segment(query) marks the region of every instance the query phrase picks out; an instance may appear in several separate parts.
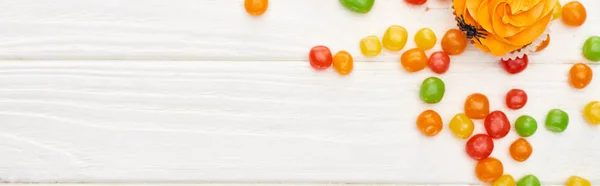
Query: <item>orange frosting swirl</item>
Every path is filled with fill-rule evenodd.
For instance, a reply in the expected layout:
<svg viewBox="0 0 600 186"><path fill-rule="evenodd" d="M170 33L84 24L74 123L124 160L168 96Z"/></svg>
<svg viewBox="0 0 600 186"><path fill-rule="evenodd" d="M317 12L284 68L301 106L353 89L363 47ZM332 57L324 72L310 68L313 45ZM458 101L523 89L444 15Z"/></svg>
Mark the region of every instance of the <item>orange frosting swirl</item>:
<svg viewBox="0 0 600 186"><path fill-rule="evenodd" d="M453 0L454 9L457 17L464 16L465 22L478 28L482 28L488 33L484 38L480 38L481 44L476 41L475 46L484 51L499 56L507 54L529 44L538 38L545 30L551 19L553 9L556 4L556 0Z"/></svg>

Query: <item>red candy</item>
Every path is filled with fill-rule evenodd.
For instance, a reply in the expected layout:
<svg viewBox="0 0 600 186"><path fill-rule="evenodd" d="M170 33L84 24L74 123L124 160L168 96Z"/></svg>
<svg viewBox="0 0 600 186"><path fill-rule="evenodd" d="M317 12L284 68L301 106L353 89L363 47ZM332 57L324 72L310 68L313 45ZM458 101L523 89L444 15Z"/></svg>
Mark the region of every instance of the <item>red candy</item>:
<svg viewBox="0 0 600 186"><path fill-rule="evenodd" d="M427 0L405 0L407 3L415 5L421 5L427 2Z"/></svg>
<svg viewBox="0 0 600 186"><path fill-rule="evenodd" d="M323 70L329 68L332 64L333 57L328 47L320 45L313 47L310 51L309 56L309 60L310 64L314 69L319 70Z"/></svg>
<svg viewBox="0 0 600 186"><path fill-rule="evenodd" d="M484 124L487 134L491 137L495 139L502 138L506 136L510 130L511 126L509 121L506 115L501 111L492 111L485 119Z"/></svg>
<svg viewBox="0 0 600 186"><path fill-rule="evenodd" d="M501 62L503 67L508 73L512 74L516 74L523 71L528 65L528 57L526 54L521 58L517 58L513 60L514 59L502 60Z"/></svg>
<svg viewBox="0 0 600 186"><path fill-rule="evenodd" d="M448 69L450 64L450 59L449 55L446 52L440 51L432 53L428 61L428 65L431 70L436 73L441 74L445 73Z"/></svg>
<svg viewBox="0 0 600 186"><path fill-rule="evenodd" d="M467 142L465 148L466 146L466 153L472 158L476 160L481 160L486 158L489 157L492 152L494 148L494 144L492 138L489 136L485 134L479 134L472 136Z"/></svg>
<svg viewBox="0 0 600 186"><path fill-rule="evenodd" d="M516 110L521 108L524 107L527 102L528 98L526 92L520 89L511 89L506 95L506 104L508 108Z"/></svg>

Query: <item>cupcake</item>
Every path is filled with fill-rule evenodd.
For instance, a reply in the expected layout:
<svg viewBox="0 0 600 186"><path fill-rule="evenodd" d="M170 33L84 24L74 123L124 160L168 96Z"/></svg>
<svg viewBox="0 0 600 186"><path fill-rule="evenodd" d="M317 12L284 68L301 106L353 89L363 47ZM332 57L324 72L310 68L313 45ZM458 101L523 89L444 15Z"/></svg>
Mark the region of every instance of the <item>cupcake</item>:
<svg viewBox="0 0 600 186"><path fill-rule="evenodd" d="M517 57L521 57L530 52L534 52L541 43L548 38L548 26L552 18L552 13L556 4L556 0L453 0L453 4L454 14L458 23L458 27L477 48L485 52L507 59L513 59Z"/></svg>

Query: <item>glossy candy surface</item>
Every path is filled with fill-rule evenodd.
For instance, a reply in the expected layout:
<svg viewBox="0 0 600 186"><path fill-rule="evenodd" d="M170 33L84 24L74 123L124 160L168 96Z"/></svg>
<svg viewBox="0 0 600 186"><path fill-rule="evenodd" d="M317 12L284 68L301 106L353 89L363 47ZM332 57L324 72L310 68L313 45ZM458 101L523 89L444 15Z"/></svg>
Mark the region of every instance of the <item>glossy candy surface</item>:
<svg viewBox="0 0 600 186"><path fill-rule="evenodd" d="M416 124L417 124L417 128L420 130L423 135L428 136L434 136L438 134L442 129L443 127L443 123L441 118L439 114L436 112L432 110L427 110L423 112L418 116Z"/></svg>
<svg viewBox="0 0 600 186"><path fill-rule="evenodd" d="M259 16L265 13L267 9L269 4L268 0L245 0L244 2L244 6L247 13L253 16Z"/></svg>
<svg viewBox="0 0 600 186"><path fill-rule="evenodd" d="M476 119L484 119L489 113L489 102L488 98L484 95L479 93L475 93L470 95L469 95L466 100L464 106L464 112L469 118Z"/></svg>
<svg viewBox="0 0 600 186"><path fill-rule="evenodd" d="M507 72L510 74L516 74L521 72L527 68L528 64L528 57L526 53L523 57L518 57L514 59L502 60L501 59L501 63L506 72Z"/></svg>
<svg viewBox="0 0 600 186"><path fill-rule="evenodd" d="M342 50L337 53L333 57L333 66L336 72L341 75L347 75L351 73L353 69L353 59L352 55L347 52Z"/></svg>
<svg viewBox="0 0 600 186"><path fill-rule="evenodd" d="M559 109L553 109L548 112L545 123L546 128L550 131L555 132L563 132L567 127L569 122L569 118L567 113Z"/></svg>
<svg viewBox="0 0 600 186"><path fill-rule="evenodd" d="M526 93L526 92L521 89L512 89L506 94L505 98L505 102L508 108L513 109L519 109L525 106L526 102L527 104L528 97Z"/></svg>
<svg viewBox="0 0 600 186"><path fill-rule="evenodd" d="M582 26L585 21L587 17L587 13L585 8L580 2L576 1L572 1L567 3L562 7L562 19L565 24L571 26Z"/></svg>
<svg viewBox="0 0 600 186"><path fill-rule="evenodd" d="M375 0L340 0L340 2L343 6L352 11L359 13L366 13L370 11L374 4Z"/></svg>
<svg viewBox="0 0 600 186"><path fill-rule="evenodd" d="M577 89L582 89L589 85L592 80L593 74L593 72L591 68L587 65L583 63L575 63L571 68L569 72L569 82L572 86L573 87Z"/></svg>
<svg viewBox="0 0 600 186"><path fill-rule="evenodd" d="M417 32L414 37L414 40L418 48L422 49L423 50L428 50L432 48L433 48L436 43L437 39L435 33L429 28L423 28L418 31Z"/></svg>
<svg viewBox="0 0 600 186"><path fill-rule="evenodd" d="M532 117L528 115L524 115L517 118L517 120L515 122L515 129L519 136L524 137L528 137L534 134L537 130L537 121Z"/></svg>
<svg viewBox="0 0 600 186"><path fill-rule="evenodd" d="M523 177L517 182L517 186L540 186L541 184L539 180L536 176L530 174Z"/></svg>
<svg viewBox="0 0 600 186"><path fill-rule="evenodd" d="M368 57L372 57L376 56L380 54L382 50L382 45L378 37L376 36L368 36L360 40L360 47L362 54Z"/></svg>
<svg viewBox="0 0 600 186"><path fill-rule="evenodd" d="M467 44L467 39L465 35L460 30L456 29L451 29L446 32L441 41L441 46L444 52L448 53L450 55L458 55L464 52L466 48Z"/></svg>
<svg viewBox="0 0 600 186"><path fill-rule="evenodd" d="M560 18L562 14L562 5L560 4L560 0L556 0L556 4L554 10L553 8L552 19L553 20Z"/></svg>
<svg viewBox="0 0 600 186"><path fill-rule="evenodd" d="M440 102L443 98L445 91L445 86L444 82L440 79L436 77L429 77L424 80L420 88L420 97L423 102L431 104Z"/></svg>
<svg viewBox="0 0 600 186"><path fill-rule="evenodd" d="M600 61L600 36L593 36L589 38L588 38L584 44L583 49L583 54L585 58L591 61L597 62Z"/></svg>
<svg viewBox="0 0 600 186"><path fill-rule="evenodd" d="M404 0L408 3L414 5L421 5L425 3L426 2L428 1L426 0Z"/></svg>
<svg viewBox="0 0 600 186"><path fill-rule="evenodd" d="M440 51L431 54L428 60L428 65L431 70L436 73L441 74L445 73L448 69L450 65L450 59L449 55L446 52Z"/></svg>
<svg viewBox="0 0 600 186"><path fill-rule="evenodd" d="M319 70L323 70L328 68L332 65L333 57L328 47L320 45L312 48L309 53L309 60L310 64L314 69Z"/></svg>
<svg viewBox="0 0 600 186"><path fill-rule="evenodd" d="M500 160L497 159L492 157L488 157L488 158L478 161L477 166L476 164L475 172L478 179L483 182L489 183L493 182L499 178L503 175L503 165Z"/></svg>
<svg viewBox="0 0 600 186"><path fill-rule="evenodd" d="M449 124L449 128L455 137L462 139L466 139L469 138L472 134L474 130L474 124L471 119L466 116L465 114L461 113L460 114L456 114L451 120Z"/></svg>
<svg viewBox="0 0 600 186"><path fill-rule="evenodd" d="M427 55L426 55L424 51L418 48L414 48L404 52L401 56L401 59L400 59L402 67L407 71L410 72L416 72L421 70L427 67L428 63Z"/></svg>
<svg viewBox="0 0 600 186"><path fill-rule="evenodd" d="M528 159L531 155L533 150L531 145L527 140L523 138L519 138L512 143L510 147L510 151L511 157L515 160L519 162L522 162Z"/></svg>
<svg viewBox="0 0 600 186"><path fill-rule="evenodd" d="M393 25L388 28L385 33L382 39L383 47L391 51L399 51L404 48L405 45L407 41L408 36L408 32L405 28L401 26Z"/></svg>
<svg viewBox="0 0 600 186"><path fill-rule="evenodd" d="M494 181L492 186L515 186L516 184L516 183L513 177L509 174L504 174L506 175L503 175L495 181Z"/></svg>
<svg viewBox="0 0 600 186"><path fill-rule="evenodd" d="M510 123L506 115L501 111L494 111L490 113L489 113L485 119L484 124L487 134L491 137L495 139L503 138L507 135L511 128Z"/></svg>
<svg viewBox="0 0 600 186"><path fill-rule="evenodd" d="M492 152L494 148L494 144L492 138L486 134L477 134L473 136L467 141L467 142L465 146L466 152L470 157L476 160L481 160L486 158L489 157Z"/></svg>
<svg viewBox="0 0 600 186"><path fill-rule="evenodd" d="M540 44L536 49L536 53L537 52L544 50L549 44L551 40L550 41L550 36L548 33L546 36L546 40L545 40L541 43Z"/></svg>
<svg viewBox="0 0 600 186"><path fill-rule="evenodd" d="M593 101L589 103L584 107L583 114L586 121L591 124L596 125L600 124L600 102L597 101Z"/></svg>
<svg viewBox="0 0 600 186"><path fill-rule="evenodd" d="M567 186L591 186L591 182L586 179L578 176L573 176L569 177L565 184Z"/></svg>

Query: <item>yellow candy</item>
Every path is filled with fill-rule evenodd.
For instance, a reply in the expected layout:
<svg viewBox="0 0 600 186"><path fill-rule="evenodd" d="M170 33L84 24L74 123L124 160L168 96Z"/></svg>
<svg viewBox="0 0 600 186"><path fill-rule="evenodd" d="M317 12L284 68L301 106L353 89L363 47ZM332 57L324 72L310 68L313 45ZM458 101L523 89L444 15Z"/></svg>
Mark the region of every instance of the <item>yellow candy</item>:
<svg viewBox="0 0 600 186"><path fill-rule="evenodd" d="M495 181L494 180L493 186L515 186L516 184L515 180L514 179L511 175L507 174L506 174L502 176Z"/></svg>
<svg viewBox="0 0 600 186"><path fill-rule="evenodd" d="M466 116L465 114L461 113L460 114L456 114L451 120L449 124L449 127L452 133L457 137L461 139L466 139L470 137L473 132L474 128L474 125L471 119Z"/></svg>
<svg viewBox="0 0 600 186"><path fill-rule="evenodd" d="M567 186L591 186L591 183L587 180L581 177L575 176L571 176L567 181L565 184Z"/></svg>
<svg viewBox="0 0 600 186"><path fill-rule="evenodd" d="M382 45L378 37L376 36L367 36L360 41L360 47L362 54L368 57L373 57L379 55L382 49Z"/></svg>
<svg viewBox="0 0 600 186"><path fill-rule="evenodd" d="M405 45L407 41L408 34L407 30L403 27L401 26L393 25L388 28L385 33L382 39L383 47L391 51L400 51Z"/></svg>
<svg viewBox="0 0 600 186"><path fill-rule="evenodd" d="M553 10L552 16L552 20L558 19L562 14L562 7L559 0L556 0L556 4Z"/></svg>
<svg viewBox="0 0 600 186"><path fill-rule="evenodd" d="M422 28L415 34L414 39L417 46L419 48L423 50L428 50L434 47L435 44L437 39L435 34L431 29L427 28Z"/></svg>
<svg viewBox="0 0 600 186"><path fill-rule="evenodd" d="M600 124L600 102L596 101L592 101L586 105L583 111L583 114L586 121L591 124L596 125Z"/></svg>

